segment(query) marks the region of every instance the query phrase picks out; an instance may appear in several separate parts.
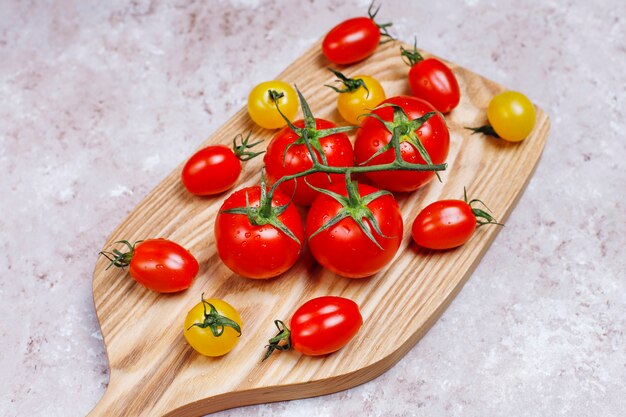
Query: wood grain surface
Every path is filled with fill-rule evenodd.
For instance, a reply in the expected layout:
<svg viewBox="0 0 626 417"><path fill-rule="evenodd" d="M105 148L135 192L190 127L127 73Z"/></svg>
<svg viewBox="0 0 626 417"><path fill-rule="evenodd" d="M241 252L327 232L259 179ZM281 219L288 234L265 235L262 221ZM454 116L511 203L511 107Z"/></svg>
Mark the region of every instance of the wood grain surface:
<svg viewBox="0 0 626 417"><path fill-rule="evenodd" d="M397 195L405 223L403 243L395 258L384 270L368 279L354 280L338 277L317 265L308 252L285 275L266 281L250 280L233 274L218 258L213 233L215 215L228 193L203 199L189 194L178 180L184 162L167 177L126 217L102 248L109 250L114 241L162 237L174 240L190 250L200 262L200 273L190 289L175 295L156 294L138 285L124 270L106 269L108 262L99 256L93 278L94 301L109 359L110 382L104 396L88 416L197 416L236 406L313 396L344 390L372 379L389 369L426 333L460 290L502 227L481 227L467 244L454 250L436 252L419 249L410 242L411 221L426 204L442 198L461 198L465 186L469 195L486 201L498 220L504 221L521 195L539 159L550 129L546 114L537 108L537 123L530 137L518 144L472 134L463 127L485 124L488 101L505 88L449 62L459 81L462 95L460 106L445 117L451 132L449 166L442 178L413 193ZM296 352L280 352L261 364L264 344L275 334L273 319L287 320L303 301L322 295L340 295L358 302L365 322L356 337L342 350L324 357L305 357ZM183 321L188 310L200 301L200 293L225 300L239 310L244 324L240 343L226 356L215 359L198 355L183 338ZM335 107L336 93L321 85L332 83L335 77L325 68L330 65L321 54L319 41L276 78L299 86L316 116L343 124ZM408 94L407 67L401 60L397 41L381 46L375 55L356 65L339 68L348 75L369 74L380 80L388 96ZM202 144L229 144L237 133L252 130L252 136L267 145L275 131L264 130L254 125L243 108ZM263 160L259 158L247 163L235 189L257 184Z"/></svg>

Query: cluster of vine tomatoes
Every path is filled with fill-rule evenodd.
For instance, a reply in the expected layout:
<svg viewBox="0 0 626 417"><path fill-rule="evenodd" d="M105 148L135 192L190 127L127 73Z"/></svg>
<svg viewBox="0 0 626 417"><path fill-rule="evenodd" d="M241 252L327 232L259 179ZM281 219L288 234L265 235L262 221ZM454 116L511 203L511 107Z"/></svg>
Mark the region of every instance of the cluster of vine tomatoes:
<svg viewBox="0 0 626 417"><path fill-rule="evenodd" d="M338 93L337 108L343 120L359 127L353 143L347 135L356 126L338 126L327 120L315 118L305 99L297 88L278 80L261 83L252 89L248 98L248 113L254 122L265 129L279 129L263 152L251 149L260 143L249 143L250 136L236 136L232 148L216 145L201 149L189 159L182 170L181 181L190 193L201 196L220 194L234 186L241 172L241 163L264 153L264 172L260 185L239 189L226 198L216 216L214 233L218 254L225 265L237 274L250 279L267 279L281 275L296 263L307 243L314 258L325 268L341 276L352 278L368 277L382 270L394 257L401 244L404 228L401 211L391 192L412 192L426 185L445 164L449 150L450 136L444 117L458 106L461 96L459 84L453 71L443 62L435 58L424 59L415 46L411 50L400 47L400 57L409 65L408 82L412 95L387 98L381 83L369 75L347 76L335 69L330 69L339 84L327 85ZM340 349L356 334L363 322L357 303L341 297L325 296L306 301L293 315L289 328L280 320L275 321L279 334L270 341L265 359L274 351L293 348L306 355L322 355ZM101 252L117 267L130 267L130 275L142 285L157 292L175 292L189 288L198 272L198 263L193 255L176 243L163 239L152 239L133 243L121 241L129 251ZM478 225L498 224L488 211L476 206L482 201L465 200L441 200L428 205L416 217L410 230L416 245L435 250L454 248L467 242ZM231 350L242 335L243 323L236 309L223 300L203 297L189 312L184 322L184 335L191 346L203 355L220 356ZM368 16L346 20L328 32L322 44L322 54L333 64L348 65L365 59L373 54L383 38L389 40L388 24L378 25L374 19L378 11L369 6ZM487 112L490 125L470 129L512 141L522 140L532 131L535 115L532 103L520 93L507 92L493 98ZM304 222L295 204L309 208ZM300 102L304 118L294 121Z"/></svg>

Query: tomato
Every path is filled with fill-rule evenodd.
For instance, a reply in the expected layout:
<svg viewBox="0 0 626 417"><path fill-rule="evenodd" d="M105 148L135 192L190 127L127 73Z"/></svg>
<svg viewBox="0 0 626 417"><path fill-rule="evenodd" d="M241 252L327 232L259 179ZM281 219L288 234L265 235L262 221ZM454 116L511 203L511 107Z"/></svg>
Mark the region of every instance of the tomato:
<svg viewBox="0 0 626 417"><path fill-rule="evenodd" d="M332 187L329 191L336 193L334 196L323 194L318 197L310 208L306 221L306 232L310 250L315 259L325 268L339 275L351 278L361 278L377 273L391 261L399 248L403 234L403 222L399 207L391 194L364 184L351 183L349 191L344 183ZM342 219L333 224L334 219ZM319 229L329 224L325 230ZM376 240L369 238L368 233ZM337 198L337 195L345 198Z"/></svg>
<svg viewBox="0 0 626 417"><path fill-rule="evenodd" d="M336 296L322 296L308 301L301 305L292 316L290 323L291 329L287 328L282 321L275 321L280 333L270 341L264 360L275 350L287 350L291 348L305 355L314 356L326 355L342 348L354 337L362 325L363 321L358 305L352 300Z"/></svg>
<svg viewBox="0 0 626 417"><path fill-rule="evenodd" d="M287 124L276 108L276 103L274 99L276 96L280 110L290 121L294 119L298 109L298 98L294 89L288 84L282 81L277 80L260 83L252 89L249 95L247 104L248 112L253 121L260 126L267 129L275 129L283 127Z"/></svg>
<svg viewBox="0 0 626 417"><path fill-rule="evenodd" d="M213 298L209 299L202 298L201 302L194 306L188 313L185 319L184 326L184 336L188 343L199 353L206 356L214 357L221 356L231 351L238 342L241 335L242 325L242 321L240 316L236 310L229 304L222 300Z"/></svg>
<svg viewBox="0 0 626 417"><path fill-rule="evenodd" d="M245 138L240 134L235 137L233 141L232 150L225 146L219 145L208 146L196 152L185 164L181 173L181 180L187 190L193 194L203 196L222 193L233 186L241 173L241 161L247 161L263 153L249 150L262 142L249 143L250 133ZM237 143L238 138L242 143Z"/></svg>
<svg viewBox="0 0 626 417"><path fill-rule="evenodd" d="M408 77L411 90L413 95L427 101L440 112L444 113L448 113L456 107L460 101L460 90L458 82L452 70L445 64L441 61L435 58L430 58L424 59L414 46L412 52L401 47L401 52L403 57L407 58L407 62L411 67Z"/></svg>
<svg viewBox="0 0 626 417"><path fill-rule="evenodd" d="M239 177L241 170L241 163L231 149L225 146L217 145L206 147L195 153L186 163L183 168L181 176L183 184L190 193L197 195L211 195L221 193L232 187Z"/></svg>
<svg viewBox="0 0 626 417"><path fill-rule="evenodd" d="M175 242L161 238L139 241L132 245L127 241L123 240L115 243L124 243L130 251L123 253L116 249L111 252L100 252L111 261L110 265L123 268L129 265L129 273L138 283L151 290L163 293L169 293L181 291L190 287L199 270L199 264L193 255L187 250Z"/></svg>
<svg viewBox="0 0 626 417"><path fill-rule="evenodd" d="M417 245L430 249L451 249L462 245L469 240L478 225L491 224L501 225L488 213L481 209L472 207L473 202L483 203L475 199L468 202L466 197L465 200L442 200L434 202L423 209L414 220L412 227L412 237Z"/></svg>
<svg viewBox="0 0 626 417"><path fill-rule="evenodd" d="M219 256L226 265L234 272L247 278L264 279L278 276L291 268L300 256L304 234L300 215L296 207L290 203L290 198L278 191L274 193L274 197L271 203L273 211L269 219L262 219L258 211L262 198L261 187L253 186L237 191L227 198L221 207L215 222L215 239ZM257 224L251 223L251 218L258 219ZM245 210L248 203L251 210Z"/></svg>
<svg viewBox="0 0 626 417"><path fill-rule="evenodd" d="M411 121L436 110L428 102L414 97L404 96L396 96L383 101L379 107L373 112L390 126L386 126L382 122L373 117L365 117L357 133L354 147L357 165L373 165L393 162L395 158L394 149L383 150L391 141L393 128L401 128L407 132L400 138L401 158L409 163L422 164L426 163L416 146L419 139L434 165L444 163L448 155L450 138L449 131L442 116L437 113L416 129L411 128ZM374 184L381 188L392 191L406 192L415 190L423 186L436 175L431 171L380 171L365 174ZM398 110L391 107L380 107L387 103L399 106L407 115L409 120L402 120L398 115Z"/></svg>
<svg viewBox="0 0 626 417"><path fill-rule="evenodd" d="M283 177L301 172L311 168L313 164L310 153L298 134L287 126L276 134L268 146L264 159L266 174L270 182L274 183ZM312 143L314 148L318 146L323 150L328 166L347 167L354 165L354 155L351 142L345 133L337 133L322 137L317 137L323 130L336 128L334 124L322 119L315 119L315 129L309 129L309 139ZM292 196L295 203L303 205L310 205L318 194L307 183L320 188L328 188L332 182L343 181L343 174L334 174L316 173L280 184L279 189L287 195ZM299 120L293 123L296 128L304 128L305 124L304 120ZM319 151L315 150L317 158L321 160Z"/></svg>
<svg viewBox="0 0 626 417"><path fill-rule="evenodd" d="M328 32L323 41L322 48L323 53L330 62L337 64L351 64L362 60L373 54L376 50L380 42L380 31L378 26L371 18L363 17L358 17L344 21L333 28Z"/></svg>
<svg viewBox="0 0 626 417"><path fill-rule="evenodd" d="M511 91L507 91L493 97L488 106L487 115L489 122L499 137L508 141L515 142L523 140L530 134L534 127L536 116L535 110L531 101L524 95L518 92Z"/></svg>
<svg viewBox="0 0 626 417"><path fill-rule="evenodd" d="M332 88L339 93L337 101L337 107L340 114L344 120L351 124L358 124L360 116L370 111L386 98L385 93L380 83L373 77L362 75L358 75L352 78L348 78L338 71L330 69L338 78L341 83L343 83L343 87L339 88L328 85L328 87Z"/></svg>

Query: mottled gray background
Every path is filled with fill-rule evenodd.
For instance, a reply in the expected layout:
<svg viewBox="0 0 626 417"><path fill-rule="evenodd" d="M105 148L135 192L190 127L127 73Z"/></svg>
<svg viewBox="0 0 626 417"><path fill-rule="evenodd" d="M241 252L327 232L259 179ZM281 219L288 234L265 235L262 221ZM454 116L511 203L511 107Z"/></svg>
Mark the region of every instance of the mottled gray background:
<svg viewBox="0 0 626 417"><path fill-rule="evenodd" d="M0 415L5 416L83 416L101 397L108 380L107 361L91 299L91 274L97 252L112 229L166 175L243 104L252 85L275 76L339 20L364 13L369 1L299 1L125 2L67 1L49 2L0 0L0 265ZM409 42L416 33L419 46L527 95L551 115L552 132L535 175L523 197L471 279L442 318L408 355L386 374L360 387L324 397L222 411L219 416L572 416L623 416L626 409L626 240L625 189L626 2L619 0L595 1L405 1L384 1L379 20L394 20L397 37Z"/></svg>

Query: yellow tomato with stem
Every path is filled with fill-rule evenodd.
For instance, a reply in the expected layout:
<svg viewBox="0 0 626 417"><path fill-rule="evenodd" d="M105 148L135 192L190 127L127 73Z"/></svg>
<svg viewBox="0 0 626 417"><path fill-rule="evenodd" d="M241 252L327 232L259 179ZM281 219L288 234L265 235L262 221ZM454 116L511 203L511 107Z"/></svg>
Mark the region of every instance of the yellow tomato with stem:
<svg viewBox="0 0 626 417"><path fill-rule="evenodd" d="M499 137L508 141L517 142L526 138L534 128L536 117L535 109L532 103L526 96L521 93L513 91L506 91L493 97L488 106L487 115L489 122Z"/></svg>
<svg viewBox="0 0 626 417"><path fill-rule="evenodd" d="M222 300L213 298L206 299L202 296L201 301L190 310L187 315L184 324L184 335L188 343L199 353L208 356L215 357L224 355L234 348L238 342L241 335L242 325L242 321L240 316L236 310L229 304Z"/></svg>
<svg viewBox="0 0 626 417"><path fill-rule="evenodd" d="M260 83L252 89L249 95L247 104L248 112L253 121L260 126L267 129L275 129L284 127L287 123L276 107L277 102L283 115L291 121L295 118L298 108L298 97L293 87L282 81L275 80Z"/></svg>
<svg viewBox="0 0 626 417"><path fill-rule="evenodd" d="M337 70L328 69L337 76L339 82L344 85L340 88L330 85L326 85L339 93L337 101L337 107L340 114L344 120L351 124L355 125L360 123L359 116L370 112L387 97L381 85L375 78L364 75L357 75L350 79Z"/></svg>

